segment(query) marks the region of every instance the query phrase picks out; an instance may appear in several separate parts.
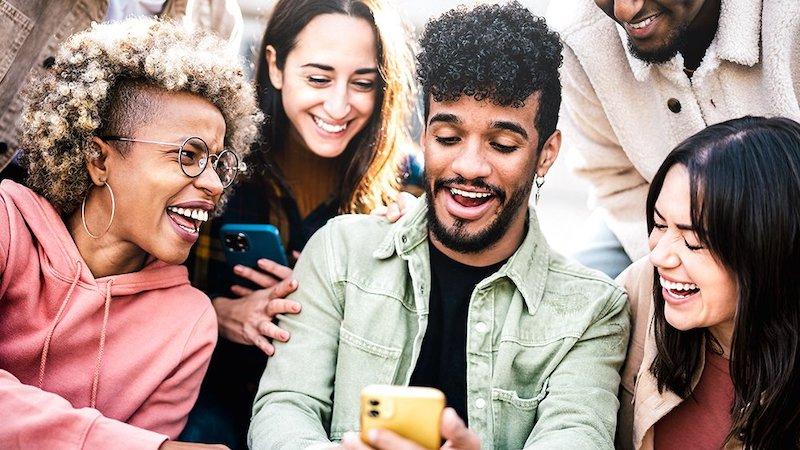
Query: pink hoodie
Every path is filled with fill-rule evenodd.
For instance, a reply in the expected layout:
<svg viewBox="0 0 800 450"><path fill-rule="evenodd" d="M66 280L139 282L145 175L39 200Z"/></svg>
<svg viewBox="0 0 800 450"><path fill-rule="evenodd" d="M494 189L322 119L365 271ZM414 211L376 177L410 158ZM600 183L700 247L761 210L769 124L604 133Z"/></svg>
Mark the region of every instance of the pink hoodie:
<svg viewBox="0 0 800 450"><path fill-rule="evenodd" d="M180 433L196 398L217 337L216 317L207 296L189 285L186 268L154 261L139 272L94 279L58 213L47 201L27 188L7 180L0 183L0 417L0 448L157 449L167 437L174 438Z"/></svg>

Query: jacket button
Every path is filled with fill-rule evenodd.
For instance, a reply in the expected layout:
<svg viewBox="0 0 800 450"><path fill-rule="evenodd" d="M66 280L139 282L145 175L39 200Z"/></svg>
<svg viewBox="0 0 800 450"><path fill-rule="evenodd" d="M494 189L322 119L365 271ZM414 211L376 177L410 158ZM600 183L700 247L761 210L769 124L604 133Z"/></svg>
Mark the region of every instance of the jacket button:
<svg viewBox="0 0 800 450"><path fill-rule="evenodd" d="M486 401L482 398L478 398L475 402L475 407L478 409L483 409L486 405Z"/></svg>
<svg viewBox="0 0 800 450"><path fill-rule="evenodd" d="M674 113L679 113L681 110L681 104L678 100L674 98L670 98L667 102L667 105L670 111Z"/></svg>
<svg viewBox="0 0 800 450"><path fill-rule="evenodd" d="M55 59L53 56L49 56L43 60L42 65L45 69L48 69L52 67L55 63Z"/></svg>
<svg viewBox="0 0 800 450"><path fill-rule="evenodd" d="M487 332L488 331L488 327L486 323L482 322L478 322L475 326L475 329L477 332L482 334Z"/></svg>
<svg viewBox="0 0 800 450"><path fill-rule="evenodd" d="M402 237L401 235L401 239L402 243L406 243L407 242L407 238L404 234Z"/></svg>
<svg viewBox="0 0 800 450"><path fill-rule="evenodd" d="M0 142L0 154L4 154L8 151L8 147L7 143L3 142Z"/></svg>

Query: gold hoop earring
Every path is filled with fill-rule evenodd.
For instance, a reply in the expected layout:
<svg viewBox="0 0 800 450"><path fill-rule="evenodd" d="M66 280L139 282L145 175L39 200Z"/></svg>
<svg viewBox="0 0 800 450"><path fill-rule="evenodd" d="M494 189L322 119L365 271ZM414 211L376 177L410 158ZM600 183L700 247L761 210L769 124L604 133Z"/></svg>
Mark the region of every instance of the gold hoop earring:
<svg viewBox="0 0 800 450"><path fill-rule="evenodd" d="M541 189L544 184L545 180L545 178L546 177L537 175L534 180L536 188L535 199L535 204L538 205L540 199Z"/></svg>
<svg viewBox="0 0 800 450"><path fill-rule="evenodd" d="M110 228L113 222L115 213L115 199L113 191L109 184L106 182L104 182L104 186L108 188L111 198L111 217L107 226L103 232L99 235L95 235L90 232L87 226L85 218L85 204L88 193L84 196L81 207L81 218L84 230L90 237L94 239L98 239L106 233Z"/></svg>

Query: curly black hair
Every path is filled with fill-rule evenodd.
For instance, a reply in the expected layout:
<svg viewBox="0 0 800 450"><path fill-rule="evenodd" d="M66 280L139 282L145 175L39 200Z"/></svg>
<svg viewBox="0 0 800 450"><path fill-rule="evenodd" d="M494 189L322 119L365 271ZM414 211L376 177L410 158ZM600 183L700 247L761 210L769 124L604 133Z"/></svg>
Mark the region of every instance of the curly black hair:
<svg viewBox="0 0 800 450"><path fill-rule="evenodd" d="M539 92L539 105L535 125L538 132L540 148L556 129L561 98L561 86L558 70L562 62L562 45L558 35L547 27L544 19L535 15L516 1L503 4L484 4L471 9L461 6L447 12L427 24L420 40L421 50L418 60L418 76L423 89L426 119L428 115L431 96L438 102L455 101L465 95L480 101L488 99L501 106L521 107L531 94Z"/></svg>

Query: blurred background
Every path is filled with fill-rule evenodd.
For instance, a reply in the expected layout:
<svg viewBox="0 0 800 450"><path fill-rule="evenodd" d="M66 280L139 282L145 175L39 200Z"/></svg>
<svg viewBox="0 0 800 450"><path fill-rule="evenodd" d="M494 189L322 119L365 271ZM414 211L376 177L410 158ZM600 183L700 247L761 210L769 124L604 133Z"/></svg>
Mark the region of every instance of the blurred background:
<svg viewBox="0 0 800 450"><path fill-rule="evenodd" d="M571 255L581 243L584 230L583 226L589 216L587 205L588 185L581 179L572 174L567 166L566 159L568 150L562 147L562 151L554 166L548 174L542 192L540 203L537 209L542 228L551 246L562 254ZM254 70L257 50L271 9L276 1L252 0L239 0L245 22L245 29L242 43L241 54L249 63L250 71ZM490 2L485 0L393 0L398 10L417 34L421 32L425 24L430 18L459 5L471 5ZM519 0L535 14L543 16L550 0Z"/></svg>

